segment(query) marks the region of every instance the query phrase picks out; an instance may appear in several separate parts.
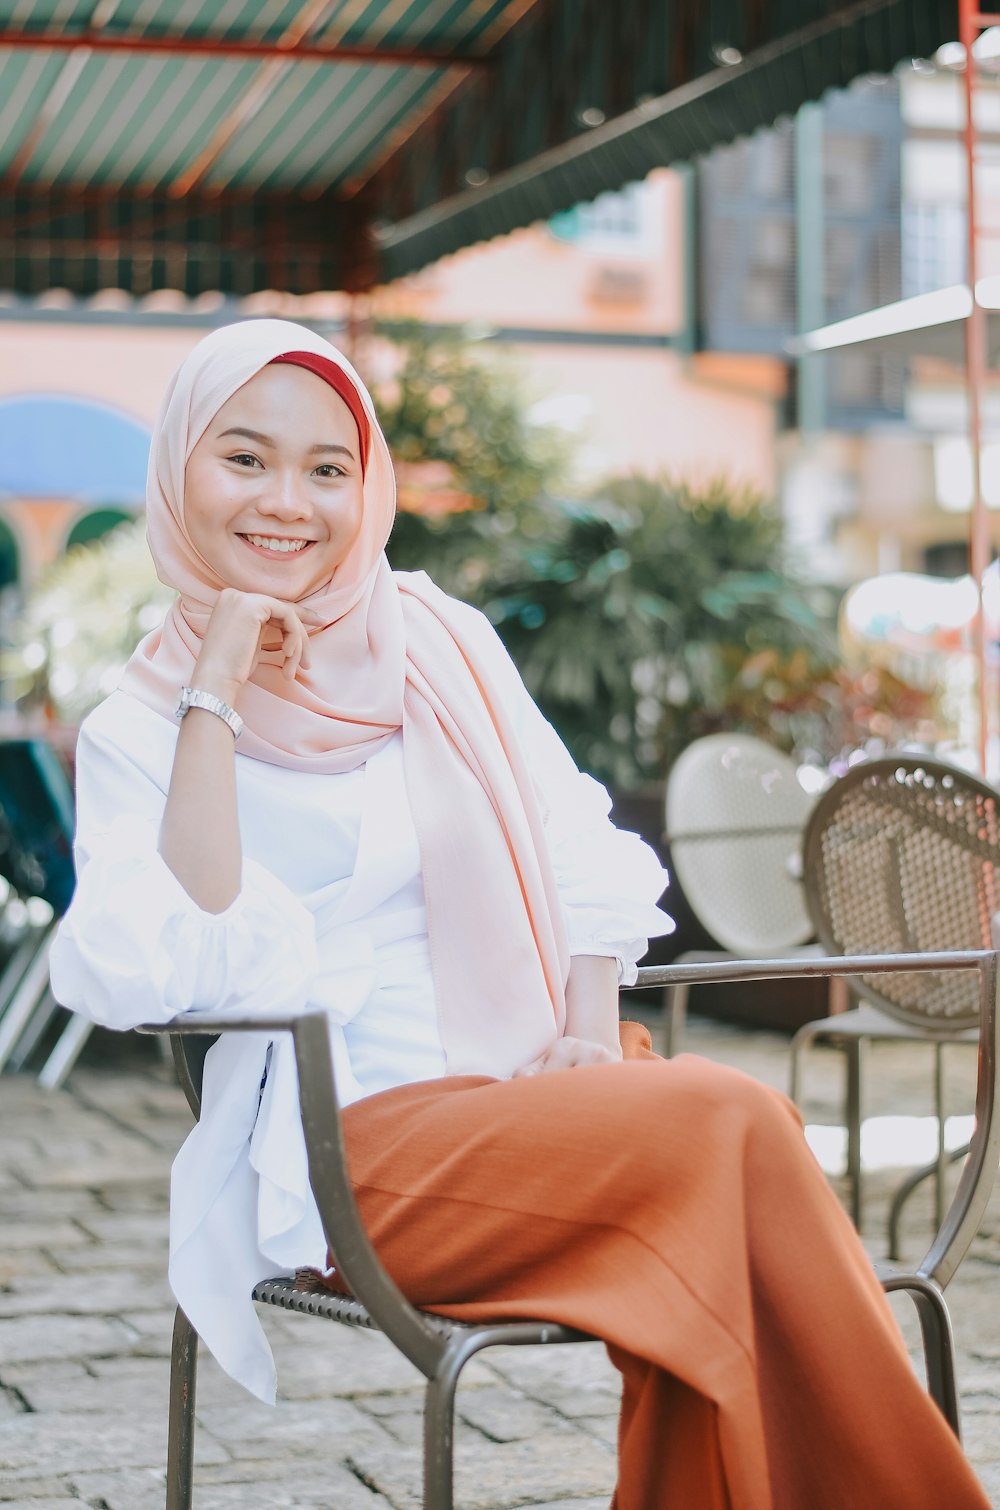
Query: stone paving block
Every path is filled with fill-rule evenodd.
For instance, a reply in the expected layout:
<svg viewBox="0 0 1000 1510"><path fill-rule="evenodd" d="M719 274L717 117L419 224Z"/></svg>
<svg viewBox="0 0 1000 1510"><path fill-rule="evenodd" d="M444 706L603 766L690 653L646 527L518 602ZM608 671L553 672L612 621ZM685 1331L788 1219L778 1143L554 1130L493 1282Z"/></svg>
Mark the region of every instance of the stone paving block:
<svg viewBox="0 0 1000 1510"><path fill-rule="evenodd" d="M0 1192L0 1221L6 1229L7 1223L22 1219L37 1220L42 1213L49 1221L57 1217L75 1217L85 1213L102 1209L99 1197L91 1190L54 1190L49 1192L41 1204L38 1192L19 1183Z"/></svg>
<svg viewBox="0 0 1000 1510"><path fill-rule="evenodd" d="M267 1510L271 1507L312 1506L328 1510L390 1510L389 1501L361 1481L355 1474L332 1458L326 1463L286 1459L257 1460L250 1465L250 1476L236 1477L237 1464L207 1468L197 1476L197 1510L231 1510L256 1509Z"/></svg>
<svg viewBox="0 0 1000 1510"><path fill-rule="evenodd" d="M175 1311L175 1306L171 1300L169 1309L123 1312L121 1318L136 1334L135 1352L148 1357L169 1357L171 1345Z"/></svg>
<svg viewBox="0 0 1000 1510"><path fill-rule="evenodd" d="M35 1220L17 1220L4 1223L2 1242L5 1250L13 1249L49 1252L57 1252L64 1247L81 1246L92 1242L92 1237L75 1222L68 1220L45 1221L43 1211L39 1209Z"/></svg>
<svg viewBox="0 0 1000 1510"><path fill-rule="evenodd" d="M488 1355L490 1366L511 1383L529 1393L536 1389L548 1389L554 1386L578 1389L591 1385L606 1390L609 1381L618 1377L602 1343L564 1345L490 1348Z"/></svg>
<svg viewBox="0 0 1000 1510"><path fill-rule="evenodd" d="M169 1225L168 1214L166 1208L145 1212L138 1212L131 1206L126 1212L94 1212L80 1219L80 1225L92 1238L129 1247L134 1244L146 1250L160 1246L164 1254L167 1248Z"/></svg>
<svg viewBox="0 0 1000 1510"><path fill-rule="evenodd" d="M493 1387L467 1392L460 1389L457 1404L457 1415L495 1442L507 1442L519 1440L551 1430L558 1430L565 1424L551 1406L530 1398L511 1388Z"/></svg>
<svg viewBox="0 0 1000 1510"><path fill-rule="evenodd" d="M500 1445L482 1441L459 1441L456 1450L456 1502L465 1510L499 1510L504 1507L529 1506L561 1497L610 1497L615 1483L615 1454L569 1428L562 1434ZM421 1453L417 1447L396 1447L378 1452L350 1452L350 1463L366 1482L387 1497L396 1510L421 1510Z"/></svg>
<svg viewBox="0 0 1000 1510"><path fill-rule="evenodd" d="M43 1498L19 1499L11 1501L5 1498L0 1498L0 1502L6 1510L72 1510L73 1505L79 1510L79 1502L74 1495L57 1498ZM4 1493L0 1486L0 1496Z"/></svg>
<svg viewBox="0 0 1000 1510"><path fill-rule="evenodd" d="M23 1276L14 1280L0 1295L0 1318L57 1312L66 1315L92 1315L120 1313L127 1310L160 1309L173 1302L164 1273L151 1282L132 1272L124 1271L110 1275L98 1274L48 1277Z"/></svg>
<svg viewBox="0 0 1000 1510"><path fill-rule="evenodd" d="M138 1333L118 1318L100 1317L76 1317L52 1315L11 1318L0 1323L0 1372L7 1362L97 1356L132 1351L138 1339Z"/></svg>
<svg viewBox="0 0 1000 1510"><path fill-rule="evenodd" d="M53 1499L59 1500L60 1495L72 1496L72 1487L66 1480L53 1477L35 1478L19 1477L16 1483L0 1477L0 1503L8 1510L8 1501L14 1499L26 1501L30 1504L38 1500ZM71 1497L70 1504L75 1501Z"/></svg>
<svg viewBox="0 0 1000 1510"><path fill-rule="evenodd" d="M423 1376L384 1337L312 1318L293 1318L301 1324L283 1337L275 1336L271 1319L267 1314L262 1316L274 1353L281 1397L297 1399L330 1395L349 1396L407 1389L420 1384Z"/></svg>
<svg viewBox="0 0 1000 1510"><path fill-rule="evenodd" d="M105 1419L100 1431L95 1431L93 1419L85 1414L60 1414L27 1414L0 1422L0 1477L15 1482L20 1478L37 1477L40 1464L53 1476L99 1469L163 1466L166 1448L166 1418ZM227 1456L221 1446L208 1438L201 1449L218 1460Z"/></svg>
<svg viewBox="0 0 1000 1510"><path fill-rule="evenodd" d="M127 1246L93 1241L84 1246L51 1250L50 1262L53 1271L80 1276L104 1272L135 1271L147 1280L154 1281L166 1274L167 1249L165 1244L158 1243L148 1248L139 1245Z"/></svg>
<svg viewBox="0 0 1000 1510"><path fill-rule="evenodd" d="M574 1423L577 1427L612 1449L617 1451L618 1433L618 1414L617 1409L613 1415L603 1415L575 1416Z"/></svg>
<svg viewBox="0 0 1000 1510"><path fill-rule="evenodd" d="M143 1415L158 1414L165 1419L168 1406L168 1371L158 1366L154 1375L138 1378L134 1375L95 1377L84 1372L80 1377L53 1379L38 1369L34 1378L21 1382L16 1388L32 1410L40 1413L61 1412L128 1418L140 1401Z"/></svg>
<svg viewBox="0 0 1000 1510"><path fill-rule="evenodd" d="M607 1510L607 1495L602 1495L597 1497L562 1499L554 1501L548 1501L544 1504L532 1504L531 1510Z"/></svg>
<svg viewBox="0 0 1000 1510"><path fill-rule="evenodd" d="M0 1420L23 1414L25 1407L21 1397L16 1393L0 1384Z"/></svg>
<svg viewBox="0 0 1000 1510"><path fill-rule="evenodd" d="M0 1253L0 1290L13 1280L26 1275L38 1276L45 1274L56 1274L58 1270L50 1258L35 1249L26 1248L17 1251Z"/></svg>
<svg viewBox="0 0 1000 1510"><path fill-rule="evenodd" d="M57 1383L83 1380L92 1377L87 1365L74 1359L62 1358L61 1359L22 1363L7 1363L0 1372L0 1384L16 1389L25 1388L33 1382L42 1380Z"/></svg>
<svg viewBox="0 0 1000 1510"><path fill-rule="evenodd" d="M274 1454L283 1457L315 1457L320 1464L326 1459L335 1462L349 1452L370 1448L377 1451L391 1440L384 1427L351 1403L341 1400L298 1402L279 1402L272 1408L246 1396L239 1403L198 1405L196 1410L199 1427L240 1459L266 1458Z"/></svg>
<svg viewBox="0 0 1000 1510"><path fill-rule="evenodd" d="M75 1158L54 1159L42 1166L28 1169L23 1165L13 1166L13 1172L25 1183L42 1190L58 1187L75 1188L98 1188L117 1185L140 1185L165 1181L169 1175L169 1159L153 1155L145 1144L136 1150L123 1150L121 1155L108 1156L103 1159L79 1160Z"/></svg>
<svg viewBox="0 0 1000 1510"><path fill-rule="evenodd" d="M162 1465L155 1467L73 1473L69 1481L77 1497L76 1503L90 1507L107 1506L109 1510L163 1510L165 1491L165 1471Z"/></svg>

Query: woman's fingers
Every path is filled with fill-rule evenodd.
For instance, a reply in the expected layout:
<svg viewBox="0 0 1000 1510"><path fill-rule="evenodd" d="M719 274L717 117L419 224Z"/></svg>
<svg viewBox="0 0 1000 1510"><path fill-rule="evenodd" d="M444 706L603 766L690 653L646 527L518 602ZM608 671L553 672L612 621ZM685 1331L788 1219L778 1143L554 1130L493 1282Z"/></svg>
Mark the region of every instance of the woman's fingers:
<svg viewBox="0 0 1000 1510"><path fill-rule="evenodd" d="M514 1072L515 1076L531 1075L592 1064L616 1062L615 1056L606 1046L595 1041L568 1036L564 1036L556 1040L547 1052Z"/></svg>
<svg viewBox="0 0 1000 1510"><path fill-rule="evenodd" d="M241 593L233 588L221 591L207 628L198 662L198 674L220 684L233 693L242 686L261 662L279 667L288 680L293 680L300 669L309 666L308 632L304 615L319 619L313 610L299 610L297 605L264 595Z"/></svg>

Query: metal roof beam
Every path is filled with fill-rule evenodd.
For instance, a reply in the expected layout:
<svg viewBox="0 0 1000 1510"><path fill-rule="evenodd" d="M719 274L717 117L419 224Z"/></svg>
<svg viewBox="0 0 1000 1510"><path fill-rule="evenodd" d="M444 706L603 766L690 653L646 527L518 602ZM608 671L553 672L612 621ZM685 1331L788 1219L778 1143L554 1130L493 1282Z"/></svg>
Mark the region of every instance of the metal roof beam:
<svg viewBox="0 0 1000 1510"><path fill-rule="evenodd" d="M494 60L480 53L429 48L301 42L283 45L280 39L272 43L246 38L227 38L211 36L155 36L87 30L71 32L29 31L0 28L0 48L57 52L74 52L85 49L95 53L125 53L137 55L180 57L186 59L214 56L235 61L336 62L370 65L456 67L467 69L489 69Z"/></svg>

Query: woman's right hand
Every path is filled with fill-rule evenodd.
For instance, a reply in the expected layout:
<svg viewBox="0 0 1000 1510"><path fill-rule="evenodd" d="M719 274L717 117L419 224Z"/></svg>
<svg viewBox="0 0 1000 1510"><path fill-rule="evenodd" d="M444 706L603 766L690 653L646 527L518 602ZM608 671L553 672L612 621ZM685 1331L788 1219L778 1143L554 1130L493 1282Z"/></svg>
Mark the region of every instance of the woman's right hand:
<svg viewBox="0 0 1000 1510"><path fill-rule="evenodd" d="M319 622L319 616L306 608L272 597L225 588L220 592L209 621L192 677L192 685L217 696L233 706L240 690L259 664L276 665L290 682L300 669L309 665L307 624Z"/></svg>

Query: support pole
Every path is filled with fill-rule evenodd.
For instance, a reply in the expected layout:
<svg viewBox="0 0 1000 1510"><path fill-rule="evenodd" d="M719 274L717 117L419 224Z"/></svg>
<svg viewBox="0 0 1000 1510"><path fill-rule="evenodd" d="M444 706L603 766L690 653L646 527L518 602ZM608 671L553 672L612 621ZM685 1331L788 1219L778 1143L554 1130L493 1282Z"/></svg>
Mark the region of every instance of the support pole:
<svg viewBox="0 0 1000 1510"><path fill-rule="evenodd" d="M990 713L987 682L987 637L983 588L991 553L989 522L982 490L981 465L982 437L982 399L986 368L986 313L976 296L978 277L978 210L975 167L977 132L975 116L975 69L973 49L985 19L979 12L973 0L959 0L960 39L965 49L964 89L965 95L964 147L966 164L967 210L967 279L972 298L965 326L965 370L972 472L972 505L970 523L970 571L977 587L978 598L974 634L977 675L980 773L986 776L990 725Z"/></svg>

